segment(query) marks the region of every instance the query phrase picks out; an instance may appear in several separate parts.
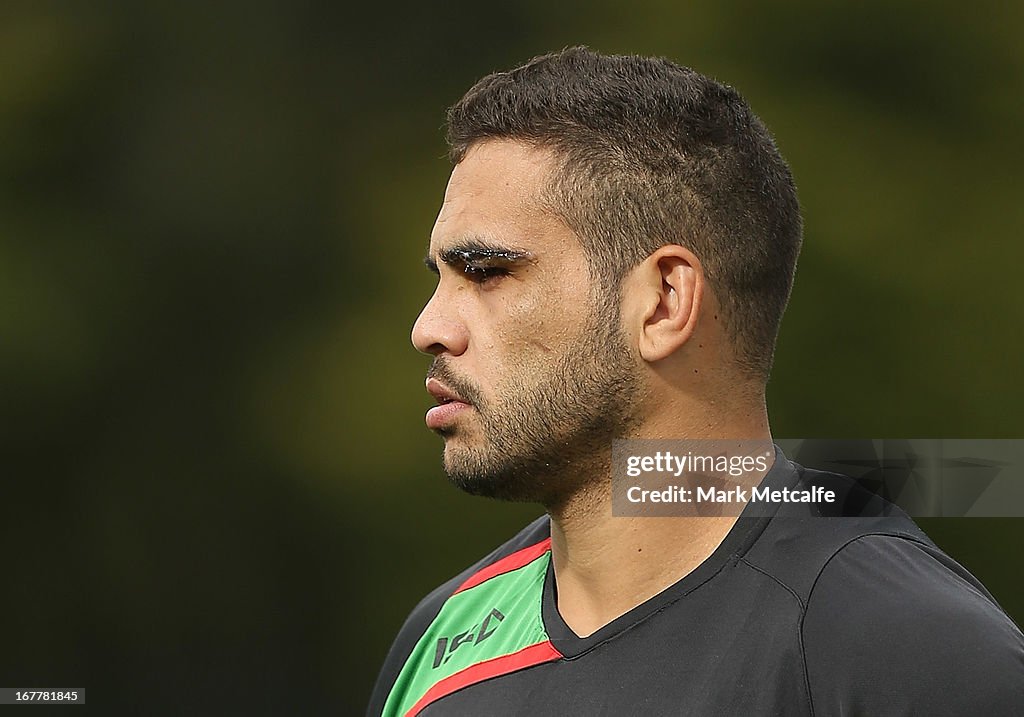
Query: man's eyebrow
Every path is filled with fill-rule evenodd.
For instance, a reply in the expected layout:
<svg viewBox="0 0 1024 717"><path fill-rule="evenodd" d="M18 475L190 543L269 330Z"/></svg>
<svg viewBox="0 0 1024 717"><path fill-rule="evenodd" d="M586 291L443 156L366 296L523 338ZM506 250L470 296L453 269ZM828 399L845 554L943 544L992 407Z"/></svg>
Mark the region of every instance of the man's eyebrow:
<svg viewBox="0 0 1024 717"><path fill-rule="evenodd" d="M531 252L494 245L477 240L471 240L456 244L445 249L439 253L440 261L450 266L463 266L471 263L500 261L501 263L512 264L533 260L534 256ZM437 262L429 254L423 259L427 268L435 274L439 273Z"/></svg>

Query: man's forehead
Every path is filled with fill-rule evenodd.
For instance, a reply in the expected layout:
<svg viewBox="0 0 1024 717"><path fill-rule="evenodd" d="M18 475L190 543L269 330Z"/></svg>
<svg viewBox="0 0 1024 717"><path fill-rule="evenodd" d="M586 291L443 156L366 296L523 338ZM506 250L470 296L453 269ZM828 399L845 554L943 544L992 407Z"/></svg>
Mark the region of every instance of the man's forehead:
<svg viewBox="0 0 1024 717"><path fill-rule="evenodd" d="M517 180L538 180L545 179L554 165L554 153L549 149L510 139L489 139L476 142L468 149L463 158L453 169L452 180L465 181L471 178L505 179L507 183L513 183Z"/></svg>
<svg viewBox="0 0 1024 717"><path fill-rule="evenodd" d="M442 251L450 245L477 242L510 248L510 242L526 242L535 237L541 225L548 224L553 218L542 200L542 195L549 177L550 157L548 153L518 142L491 140L473 146L453 170L438 217L431 233L430 247L431 253Z"/></svg>
<svg viewBox="0 0 1024 717"><path fill-rule="evenodd" d="M446 210L458 212L468 206L485 206L491 209L506 208L517 211L537 211L541 208L542 198L549 184L553 162L550 152L521 143L508 140L491 140L475 144L453 169L445 192L441 215L445 215Z"/></svg>

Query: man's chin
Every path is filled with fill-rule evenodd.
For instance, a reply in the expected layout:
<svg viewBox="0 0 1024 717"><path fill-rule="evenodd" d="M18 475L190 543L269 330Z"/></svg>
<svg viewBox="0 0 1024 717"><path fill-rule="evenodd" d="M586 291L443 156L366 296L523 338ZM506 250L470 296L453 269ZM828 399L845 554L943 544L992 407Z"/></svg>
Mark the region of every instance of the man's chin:
<svg viewBox="0 0 1024 717"><path fill-rule="evenodd" d="M455 435L445 436L445 446L443 454L443 468L453 483L459 484L473 482L478 479L486 480L485 476L489 473L479 455L466 445L465 436Z"/></svg>
<svg viewBox="0 0 1024 717"><path fill-rule="evenodd" d="M469 473L454 471L448 471L448 476L451 483L460 490L470 495L510 502L543 502L543 498L535 491L514 478L490 474Z"/></svg>
<svg viewBox="0 0 1024 717"><path fill-rule="evenodd" d="M463 491L472 495L502 499L516 499L505 494L510 486L516 482L514 476L510 476L479 453L464 445L458 436L446 440L443 462L444 469L451 483Z"/></svg>
<svg viewBox="0 0 1024 717"><path fill-rule="evenodd" d="M546 504L552 497L552 487L560 482L543 469L551 463L538 466L532 461L483 454L472 450L461 450L449 443L446 447L444 455L444 469L452 485L471 495L512 502L521 502Z"/></svg>

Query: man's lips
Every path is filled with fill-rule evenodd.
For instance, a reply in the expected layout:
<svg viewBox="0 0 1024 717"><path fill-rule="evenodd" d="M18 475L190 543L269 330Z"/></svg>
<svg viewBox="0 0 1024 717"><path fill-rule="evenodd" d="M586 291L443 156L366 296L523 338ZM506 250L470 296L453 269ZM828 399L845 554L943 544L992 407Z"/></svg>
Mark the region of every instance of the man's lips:
<svg viewBox="0 0 1024 717"><path fill-rule="evenodd" d="M426 381L426 390L441 404L452 402L459 402L469 404L469 402L464 399L454 391L435 378L430 377Z"/></svg>
<svg viewBox="0 0 1024 717"><path fill-rule="evenodd" d="M428 410L425 417L427 427L433 430L439 429L452 422L459 413L471 409L472 405L435 378L428 378L426 382L426 390L438 401L438 405Z"/></svg>

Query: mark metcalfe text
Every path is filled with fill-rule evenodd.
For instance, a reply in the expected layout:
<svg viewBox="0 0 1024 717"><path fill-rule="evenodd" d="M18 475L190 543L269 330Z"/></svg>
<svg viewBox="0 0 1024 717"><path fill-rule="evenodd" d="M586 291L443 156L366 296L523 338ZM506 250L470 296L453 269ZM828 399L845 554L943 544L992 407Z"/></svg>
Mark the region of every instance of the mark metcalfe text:
<svg viewBox="0 0 1024 717"><path fill-rule="evenodd" d="M818 486L805 490L796 490L788 488L776 489L765 487L742 488L737 486L729 489L710 487L685 488L680 486L671 486L658 490L647 490L633 485L627 491L627 499L632 503L760 503L833 503L836 499L835 492Z"/></svg>

